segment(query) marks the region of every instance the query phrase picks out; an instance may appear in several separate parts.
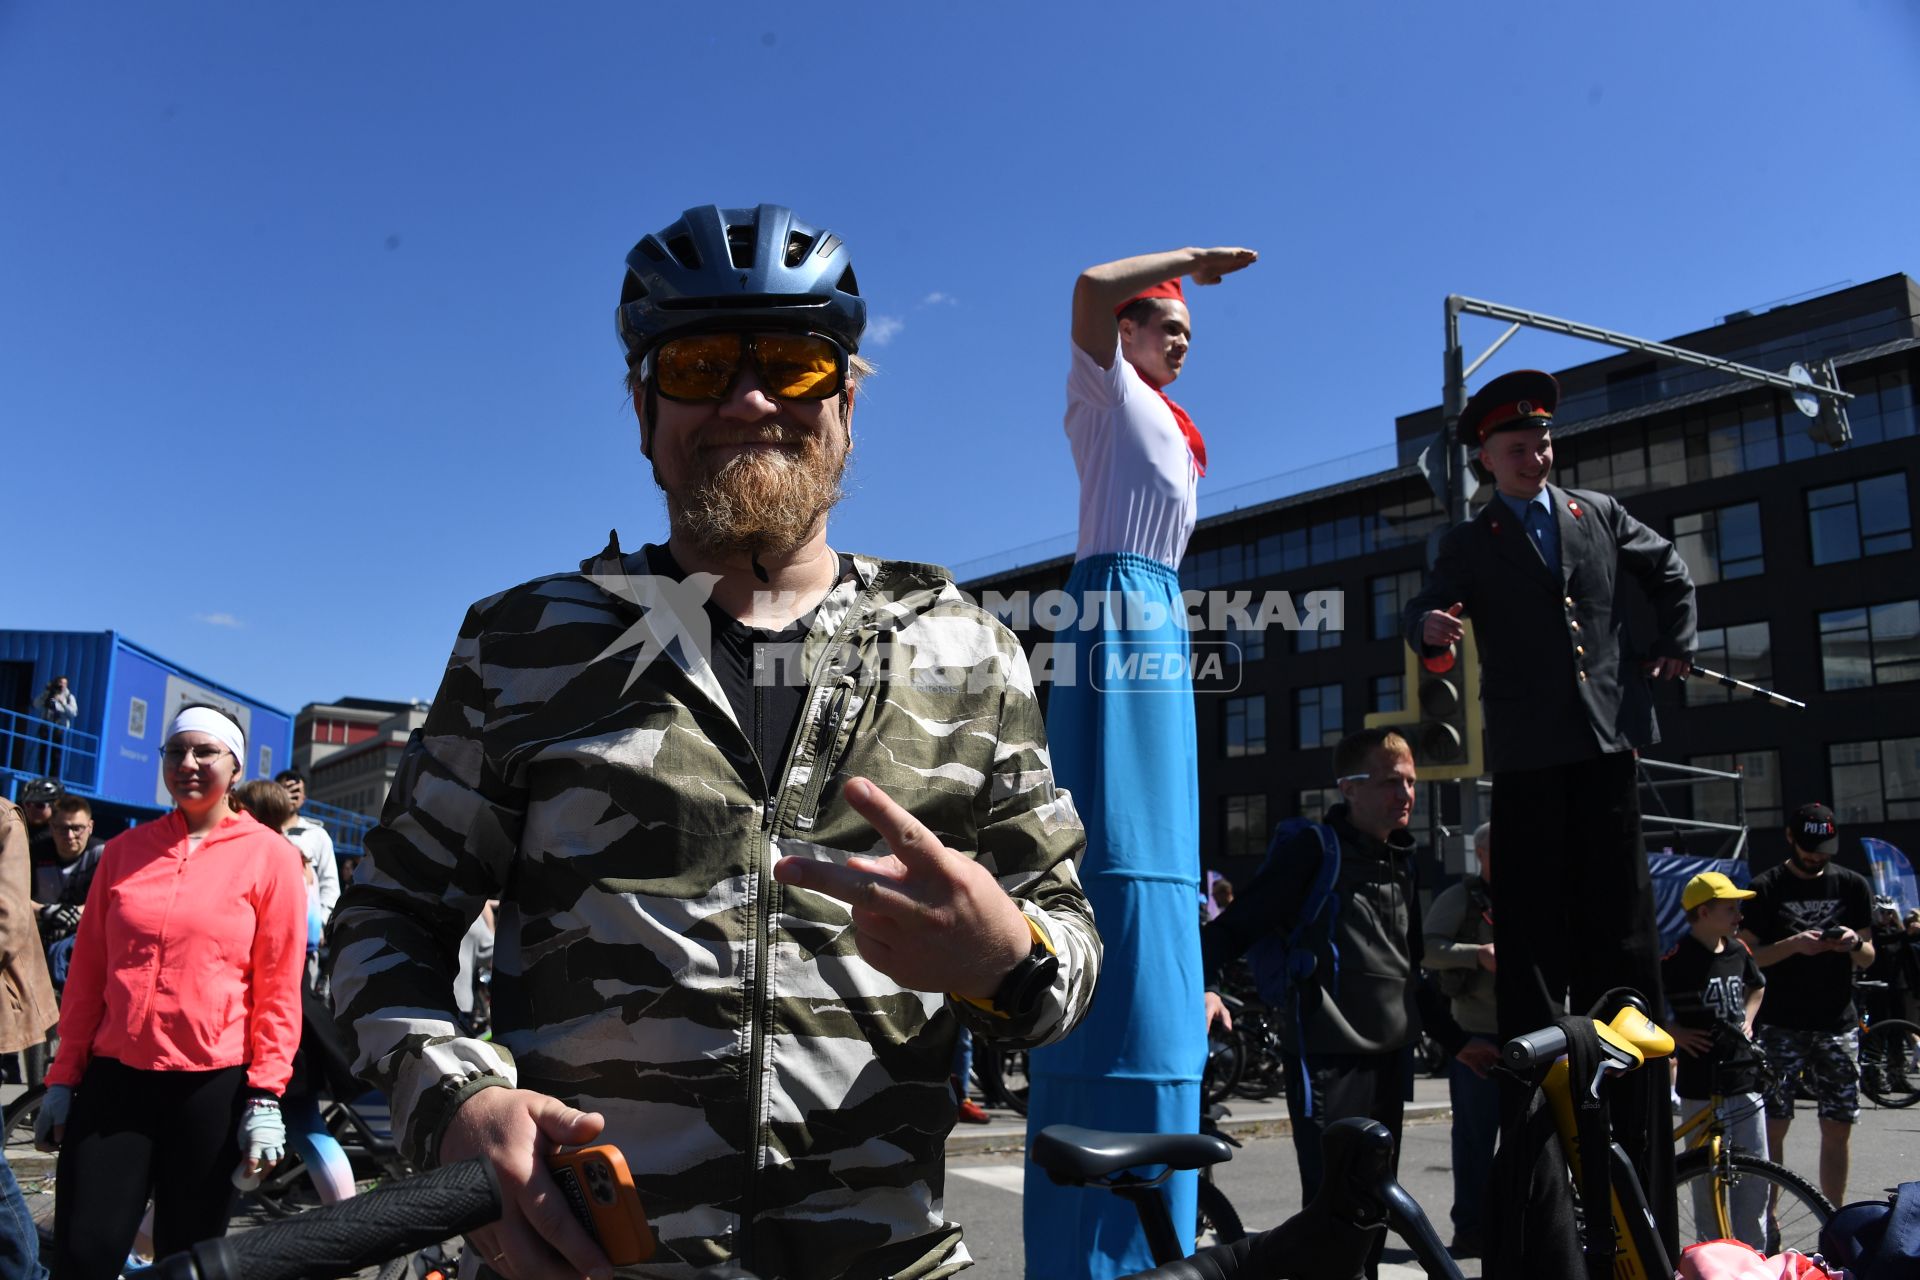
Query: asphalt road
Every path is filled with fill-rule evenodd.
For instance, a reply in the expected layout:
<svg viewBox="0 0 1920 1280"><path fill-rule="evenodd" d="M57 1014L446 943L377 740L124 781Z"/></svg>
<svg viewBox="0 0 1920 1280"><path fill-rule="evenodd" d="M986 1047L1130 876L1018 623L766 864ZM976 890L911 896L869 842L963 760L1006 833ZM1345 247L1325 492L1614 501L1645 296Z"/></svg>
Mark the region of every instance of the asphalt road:
<svg viewBox="0 0 1920 1280"><path fill-rule="evenodd" d="M1016 1153L955 1153L949 1157L946 1206L949 1218L965 1225L967 1243L978 1265L968 1275L979 1280L1023 1280L1021 1197L1022 1157ZM1250 1229L1272 1226L1300 1207L1299 1181L1289 1136L1244 1137L1244 1145L1215 1176ZM1920 1178L1920 1106L1906 1110L1883 1110L1866 1101L1853 1135L1849 1200L1881 1196L1902 1180ZM1405 1130L1400 1171L1401 1181L1426 1210L1443 1242L1452 1238L1448 1215L1452 1201L1449 1119L1437 1108ZM1805 1104L1789 1136L1785 1164L1817 1183L1817 1125ZM1397 1239L1390 1239L1382 1276L1395 1278L1423 1276ZM1422 1079L1415 1088L1418 1102L1444 1103L1445 1082ZM1477 1278L1480 1268L1476 1260L1461 1260L1462 1273Z"/></svg>

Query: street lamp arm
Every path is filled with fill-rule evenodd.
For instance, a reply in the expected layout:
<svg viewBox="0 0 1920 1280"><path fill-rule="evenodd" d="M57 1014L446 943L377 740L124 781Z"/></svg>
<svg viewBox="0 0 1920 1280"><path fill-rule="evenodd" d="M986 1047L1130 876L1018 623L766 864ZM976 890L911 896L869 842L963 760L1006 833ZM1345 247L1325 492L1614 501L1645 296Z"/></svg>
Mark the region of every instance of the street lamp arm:
<svg viewBox="0 0 1920 1280"><path fill-rule="evenodd" d="M1455 314L1466 313L1654 355L1763 383L1791 393L1812 394L1843 402L1854 398L1852 394L1831 386L1797 382L1788 377L1721 358L1593 326L1460 295L1449 295L1447 302L1450 321ZM1494 344L1496 349L1511 331Z"/></svg>

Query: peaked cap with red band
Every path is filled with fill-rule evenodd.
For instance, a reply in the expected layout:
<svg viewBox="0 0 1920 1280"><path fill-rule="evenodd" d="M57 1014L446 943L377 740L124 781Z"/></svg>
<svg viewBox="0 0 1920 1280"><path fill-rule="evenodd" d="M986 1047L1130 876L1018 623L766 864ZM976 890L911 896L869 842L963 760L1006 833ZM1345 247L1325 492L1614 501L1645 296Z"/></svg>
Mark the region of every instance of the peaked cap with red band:
<svg viewBox="0 0 1920 1280"><path fill-rule="evenodd" d="M1128 307L1141 300L1157 298L1168 298L1184 302L1184 294L1180 278L1176 277L1170 280L1159 283L1127 299L1115 308L1116 317Z"/></svg>
<svg viewBox="0 0 1920 1280"><path fill-rule="evenodd" d="M1559 397L1558 382L1548 373L1536 370L1519 370L1504 374L1488 383L1472 396L1458 421L1458 440L1471 451L1484 445L1488 438L1501 431L1550 425Z"/></svg>

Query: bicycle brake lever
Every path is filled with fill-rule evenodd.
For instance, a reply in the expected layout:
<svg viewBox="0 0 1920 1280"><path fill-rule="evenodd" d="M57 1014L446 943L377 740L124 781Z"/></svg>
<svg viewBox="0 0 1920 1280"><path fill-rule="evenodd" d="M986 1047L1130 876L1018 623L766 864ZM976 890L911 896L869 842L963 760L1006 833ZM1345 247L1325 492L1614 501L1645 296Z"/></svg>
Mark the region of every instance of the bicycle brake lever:
<svg viewBox="0 0 1920 1280"><path fill-rule="evenodd" d="M1442 1244L1431 1222L1417 1202L1398 1181L1390 1178L1377 1188L1385 1208L1388 1226L1409 1246L1431 1280L1463 1280L1462 1274Z"/></svg>

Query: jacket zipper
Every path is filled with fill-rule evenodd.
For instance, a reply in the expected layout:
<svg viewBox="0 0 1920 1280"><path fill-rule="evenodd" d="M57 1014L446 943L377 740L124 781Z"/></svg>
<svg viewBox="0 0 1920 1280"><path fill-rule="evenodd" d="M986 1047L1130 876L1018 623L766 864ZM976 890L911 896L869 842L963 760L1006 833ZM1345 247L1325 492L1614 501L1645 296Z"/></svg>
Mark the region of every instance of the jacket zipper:
<svg viewBox="0 0 1920 1280"><path fill-rule="evenodd" d="M855 679L850 675L841 675L828 695L826 712L821 733L815 738L809 776L793 821L797 831L810 831L814 827L820 802L834 763L838 756L843 725L854 695Z"/></svg>
<svg viewBox="0 0 1920 1280"><path fill-rule="evenodd" d="M749 984L750 1047L748 1112L751 1126L738 1244L733 1254L743 1267L753 1270L753 1223L757 1215L759 1173L761 1165L763 1114L767 1104L765 1083L770 985L768 976L771 948L771 915L768 905L774 886L770 871L776 854L774 841L792 789L785 784L791 768L781 768L781 784L768 796L760 834L762 855L755 876L752 931L754 949ZM815 691L845 649L886 575L881 572L859 595L809 678L807 707L824 706L824 700L816 701ZM810 713L798 730L795 742L813 740L819 721Z"/></svg>

